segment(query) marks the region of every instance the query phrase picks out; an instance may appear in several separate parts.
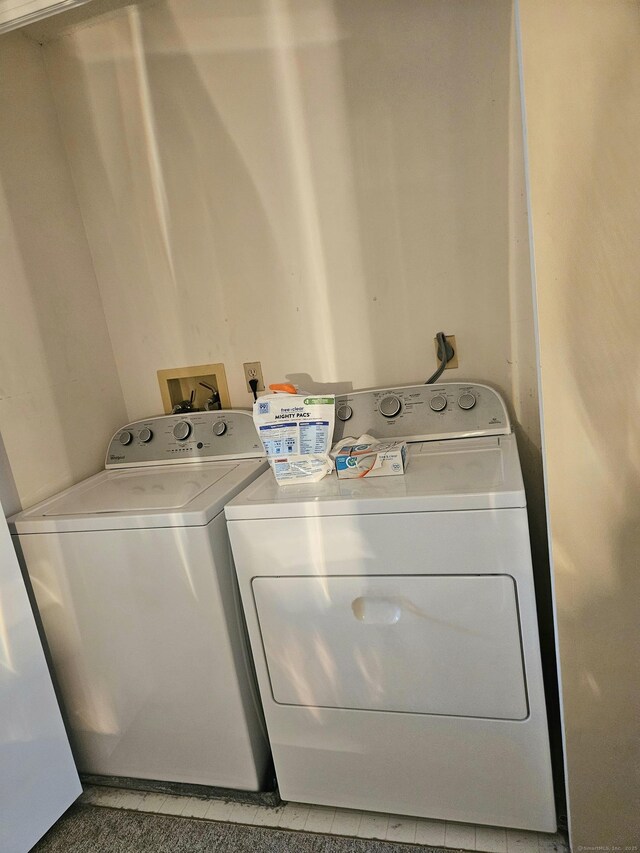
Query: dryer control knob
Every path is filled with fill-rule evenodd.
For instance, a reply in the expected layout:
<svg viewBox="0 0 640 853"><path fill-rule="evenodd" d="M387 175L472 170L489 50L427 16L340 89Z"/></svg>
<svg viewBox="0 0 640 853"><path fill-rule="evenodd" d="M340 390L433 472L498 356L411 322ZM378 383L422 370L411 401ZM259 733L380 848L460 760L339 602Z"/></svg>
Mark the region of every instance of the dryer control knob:
<svg viewBox="0 0 640 853"><path fill-rule="evenodd" d="M347 404L341 404L336 411L336 415L338 419L342 421L346 421L350 419L353 415L353 411L351 406Z"/></svg>
<svg viewBox="0 0 640 853"><path fill-rule="evenodd" d="M379 405L379 411L385 418L392 418L399 414L401 410L401 400L395 395L388 395L382 399Z"/></svg>
<svg viewBox="0 0 640 853"><path fill-rule="evenodd" d="M132 442L133 436L130 431L124 430L126 431L121 432L118 439L120 443L124 446L126 446Z"/></svg>
<svg viewBox="0 0 640 853"><path fill-rule="evenodd" d="M466 410L470 410L476 405L477 399L475 395L469 392L462 394L458 399L458 404L461 409Z"/></svg>
<svg viewBox="0 0 640 853"><path fill-rule="evenodd" d="M213 427L213 431L216 436L221 436L225 434L227 430L227 425L224 421L220 420L214 423Z"/></svg>
<svg viewBox="0 0 640 853"><path fill-rule="evenodd" d="M440 412L446 409L447 405L447 401L446 397L442 394L438 394L431 398L429 404L431 409L436 412Z"/></svg>
<svg viewBox="0 0 640 853"><path fill-rule="evenodd" d="M153 432L148 428L142 428L138 434L139 440L143 443L147 443L151 440L153 436Z"/></svg>
<svg viewBox="0 0 640 853"><path fill-rule="evenodd" d="M173 434L176 439L180 441L184 441L190 436L192 428L190 423L186 421L179 421L175 426L173 430Z"/></svg>

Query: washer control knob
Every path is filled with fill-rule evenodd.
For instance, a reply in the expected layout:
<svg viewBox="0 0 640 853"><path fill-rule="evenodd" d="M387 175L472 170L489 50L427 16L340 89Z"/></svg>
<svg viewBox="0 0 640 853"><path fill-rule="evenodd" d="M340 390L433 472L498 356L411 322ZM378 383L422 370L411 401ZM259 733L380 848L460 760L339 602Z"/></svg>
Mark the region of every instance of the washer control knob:
<svg viewBox="0 0 640 853"><path fill-rule="evenodd" d="M342 421L346 421L350 419L353 415L353 411L351 406L347 404L341 404L336 411L336 415L338 419Z"/></svg>
<svg viewBox="0 0 640 853"><path fill-rule="evenodd" d="M225 434L227 430L227 425L223 420L219 420L214 423L213 427L213 431L216 436L221 436Z"/></svg>
<svg viewBox="0 0 640 853"><path fill-rule="evenodd" d="M143 443L148 443L153 438L153 433L150 429L145 427L146 428L142 428L138 434L138 439Z"/></svg>
<svg viewBox="0 0 640 853"><path fill-rule="evenodd" d="M186 421L179 421L175 426L173 430L173 434L176 439L180 441L184 441L190 436L192 428L190 423Z"/></svg>
<svg viewBox="0 0 640 853"><path fill-rule="evenodd" d="M133 436L131 432L127 430L121 432L118 439L122 446L126 446L130 444L133 439Z"/></svg>
<svg viewBox="0 0 640 853"><path fill-rule="evenodd" d="M461 409L466 410L470 410L476 405L477 399L473 393L467 392L461 395L458 399L458 404Z"/></svg>
<svg viewBox="0 0 640 853"><path fill-rule="evenodd" d="M441 412L445 410L447 406L447 401L446 397L442 394L438 394L431 398L429 404L431 409L436 412Z"/></svg>
<svg viewBox="0 0 640 853"><path fill-rule="evenodd" d="M398 415L401 410L401 400L395 395L388 395L382 399L379 405L379 411L385 418L392 418Z"/></svg>

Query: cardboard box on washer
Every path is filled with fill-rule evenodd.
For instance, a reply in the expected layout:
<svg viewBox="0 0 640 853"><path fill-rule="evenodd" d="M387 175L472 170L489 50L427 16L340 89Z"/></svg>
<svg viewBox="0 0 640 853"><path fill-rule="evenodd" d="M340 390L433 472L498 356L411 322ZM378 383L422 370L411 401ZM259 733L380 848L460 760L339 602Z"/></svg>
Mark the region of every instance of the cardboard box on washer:
<svg viewBox="0 0 640 853"><path fill-rule="evenodd" d="M350 445L342 445L335 454L336 471L338 478L346 479L400 475L405 473L407 454L407 446L405 441L393 442L375 442L361 443Z"/></svg>

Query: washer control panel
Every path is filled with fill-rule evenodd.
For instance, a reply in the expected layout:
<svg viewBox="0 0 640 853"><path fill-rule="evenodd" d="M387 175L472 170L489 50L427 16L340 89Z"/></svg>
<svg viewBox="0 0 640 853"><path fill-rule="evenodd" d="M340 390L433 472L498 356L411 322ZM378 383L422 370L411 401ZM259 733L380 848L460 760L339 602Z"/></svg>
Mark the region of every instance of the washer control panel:
<svg viewBox="0 0 640 853"><path fill-rule="evenodd" d="M251 412L236 410L222 410L209 412L194 412L186 414L161 416L138 421L126 425L116 432L109 443L105 464L105 468L136 467L149 465L172 464L200 461L220 461L229 459L258 458L265 456L264 449L255 429Z"/></svg>
<svg viewBox="0 0 640 853"><path fill-rule="evenodd" d="M334 432L334 444L346 436L358 437L366 433L378 438L418 441L475 436L507 435L511 430L509 416L503 400L495 390L485 385L470 383L442 383L431 385L421 385L353 392L336 397L336 424Z"/></svg>

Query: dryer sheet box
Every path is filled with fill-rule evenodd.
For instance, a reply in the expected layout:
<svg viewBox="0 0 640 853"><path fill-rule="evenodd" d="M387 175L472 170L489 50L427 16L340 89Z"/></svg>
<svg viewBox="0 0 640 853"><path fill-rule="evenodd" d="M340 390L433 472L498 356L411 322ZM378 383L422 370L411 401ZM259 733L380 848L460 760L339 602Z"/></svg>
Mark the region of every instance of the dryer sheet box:
<svg viewBox="0 0 640 853"><path fill-rule="evenodd" d="M358 444L341 447L335 455L336 471L338 478L348 479L357 478L403 475L406 467L407 451L407 442L391 442L364 444Z"/></svg>

